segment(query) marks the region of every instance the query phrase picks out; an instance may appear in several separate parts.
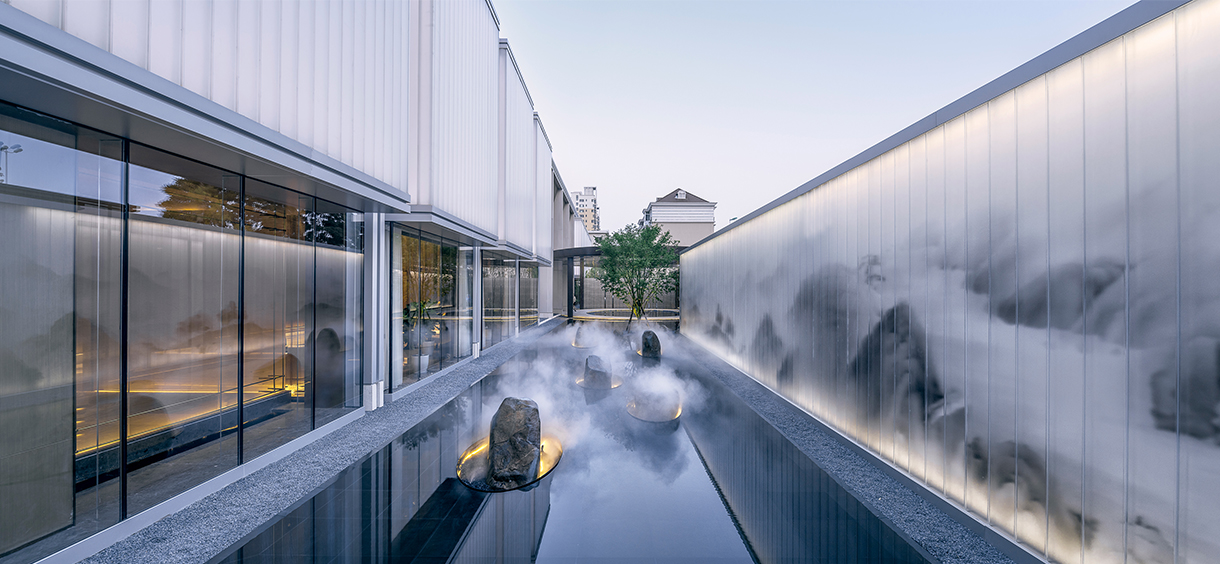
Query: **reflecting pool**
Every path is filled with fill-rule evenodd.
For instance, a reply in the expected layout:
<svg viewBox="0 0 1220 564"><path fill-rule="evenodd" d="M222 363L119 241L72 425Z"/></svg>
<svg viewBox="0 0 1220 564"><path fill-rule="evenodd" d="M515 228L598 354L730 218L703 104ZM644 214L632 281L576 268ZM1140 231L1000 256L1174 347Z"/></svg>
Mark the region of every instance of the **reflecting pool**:
<svg viewBox="0 0 1220 564"><path fill-rule="evenodd" d="M659 365L644 366L629 346L633 338L586 325L583 336L589 347L572 347L576 327L559 329L467 390L381 450L352 465L315 494L215 558L213 562L692 562L737 563L764 562L927 562L734 395L716 383L664 359ZM463 451L487 437L490 419L505 396L531 398L538 403L544 435L554 435L564 446L559 465L533 488L488 494L465 487L455 470ZM676 393L683 403L679 419L657 423L629 416L626 405L660 391ZM573 376L594 354L626 381L621 388L593 393L574 384ZM677 344L668 332L660 331L666 352Z"/></svg>

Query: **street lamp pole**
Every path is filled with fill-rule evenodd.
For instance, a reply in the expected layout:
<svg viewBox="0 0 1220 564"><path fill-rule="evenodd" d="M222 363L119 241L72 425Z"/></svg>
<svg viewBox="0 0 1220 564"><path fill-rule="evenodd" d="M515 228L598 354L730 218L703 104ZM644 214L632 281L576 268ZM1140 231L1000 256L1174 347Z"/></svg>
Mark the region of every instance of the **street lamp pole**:
<svg viewBox="0 0 1220 564"><path fill-rule="evenodd" d="M9 168L8 158L10 154L15 154L20 153L24 150L20 144L8 145L3 142L0 142L0 153L3 157L3 167L0 167L0 182L4 183L8 183L7 179Z"/></svg>

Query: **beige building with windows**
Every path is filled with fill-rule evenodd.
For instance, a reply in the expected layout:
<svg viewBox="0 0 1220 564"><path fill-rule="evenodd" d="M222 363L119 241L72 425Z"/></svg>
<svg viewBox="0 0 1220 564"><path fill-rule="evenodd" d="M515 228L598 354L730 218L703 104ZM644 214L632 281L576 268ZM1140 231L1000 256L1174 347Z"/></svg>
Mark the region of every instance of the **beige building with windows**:
<svg viewBox="0 0 1220 564"><path fill-rule="evenodd" d="M600 221L599 208L597 200L597 189L594 185L589 187L584 187L582 191L574 194L576 201L576 206L578 214L584 224L587 231L592 232L600 230Z"/></svg>

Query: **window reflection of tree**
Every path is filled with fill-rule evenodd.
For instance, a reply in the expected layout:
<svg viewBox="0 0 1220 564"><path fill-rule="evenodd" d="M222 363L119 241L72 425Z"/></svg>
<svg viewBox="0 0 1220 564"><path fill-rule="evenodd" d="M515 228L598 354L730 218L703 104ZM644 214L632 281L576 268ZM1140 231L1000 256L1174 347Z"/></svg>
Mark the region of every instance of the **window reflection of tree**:
<svg viewBox="0 0 1220 564"><path fill-rule="evenodd" d="M179 178L171 184L166 185L161 188L166 197L158 203L163 210L162 217L191 223L238 230L241 210L240 193L234 190L228 190L200 182Z"/></svg>
<svg viewBox="0 0 1220 564"><path fill-rule="evenodd" d="M342 248L359 248L359 230L350 228L345 214L307 211L258 197L247 196L245 203L245 227L247 231L319 243ZM158 203L163 210L162 217L192 223L230 229L239 229L242 210L242 202L238 191L178 177L173 183L160 188L166 197ZM298 213L301 221L297 221Z"/></svg>

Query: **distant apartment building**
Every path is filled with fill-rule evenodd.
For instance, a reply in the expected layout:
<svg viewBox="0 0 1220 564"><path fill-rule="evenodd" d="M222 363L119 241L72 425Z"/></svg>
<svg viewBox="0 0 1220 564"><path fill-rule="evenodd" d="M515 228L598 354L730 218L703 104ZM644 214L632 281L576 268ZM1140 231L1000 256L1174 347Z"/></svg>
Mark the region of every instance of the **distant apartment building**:
<svg viewBox="0 0 1220 564"><path fill-rule="evenodd" d="M671 234L679 246L690 246L713 233L715 224L714 214L716 202L710 202L679 188L649 204L642 212L641 226L658 225Z"/></svg>
<svg viewBox="0 0 1220 564"><path fill-rule="evenodd" d="M578 214L584 224L587 231L591 232L600 231L600 224L599 209L597 201L597 187L584 187L583 192L579 192L575 193Z"/></svg>

